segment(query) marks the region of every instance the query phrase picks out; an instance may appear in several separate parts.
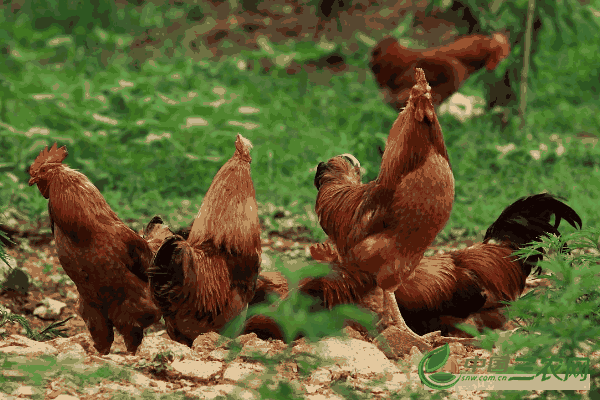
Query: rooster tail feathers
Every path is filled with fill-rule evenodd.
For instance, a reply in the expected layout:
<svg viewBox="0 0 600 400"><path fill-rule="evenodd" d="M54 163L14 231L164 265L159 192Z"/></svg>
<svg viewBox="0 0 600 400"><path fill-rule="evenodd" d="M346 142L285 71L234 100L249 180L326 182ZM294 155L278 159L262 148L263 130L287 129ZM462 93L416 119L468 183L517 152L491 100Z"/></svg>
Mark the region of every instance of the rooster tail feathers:
<svg viewBox="0 0 600 400"><path fill-rule="evenodd" d="M561 202L555 199L555 223L554 227L557 228L559 227L560 223L563 219L568 223L575 228L580 229L582 228L582 221L580 217L572 208Z"/></svg>
<svg viewBox="0 0 600 400"><path fill-rule="evenodd" d="M370 66L380 87L384 87L389 81L393 81L399 72L401 76L404 71L398 72L396 68L392 68L395 66L395 60L402 59L405 63L409 64L415 61L418 53L399 44L395 38L391 36L385 36L374 48L371 54Z"/></svg>
<svg viewBox="0 0 600 400"><path fill-rule="evenodd" d="M505 209L494 223L487 230L484 239L484 244L492 239L499 242L510 243L511 248L516 250L534 241L539 241L542 236L550 234L560 236L558 229L561 220L565 220L575 228L581 229L582 225L581 219L575 211L556 197L548 193L543 193L535 195L524 197L516 201ZM541 258L541 256L532 256L525 260L527 274L529 274L531 266ZM550 224L552 215L555 215L555 225Z"/></svg>
<svg viewBox="0 0 600 400"><path fill-rule="evenodd" d="M174 298L180 290L184 283L184 269L190 260L191 256L190 252L191 250L183 238L177 235L173 235L164 240L161 246L154 256L152 263L147 272L150 290L154 301L166 317L173 313L172 306L176 299Z"/></svg>
<svg viewBox="0 0 600 400"><path fill-rule="evenodd" d="M581 229L582 225L581 219L575 211L556 197L548 193L543 193L521 198L506 208L486 232L484 240L487 241L491 239L502 241L508 240L518 247L539 239L541 235L548 233L559 235L558 227L561 220L565 220L573 227ZM551 215L555 215L555 222L554 226L550 223Z"/></svg>
<svg viewBox="0 0 600 400"><path fill-rule="evenodd" d="M31 177L36 177L41 167L45 164L60 163L68 156L68 152L66 146L59 147L58 149L56 141L49 150L47 146L43 148L30 167L28 171Z"/></svg>

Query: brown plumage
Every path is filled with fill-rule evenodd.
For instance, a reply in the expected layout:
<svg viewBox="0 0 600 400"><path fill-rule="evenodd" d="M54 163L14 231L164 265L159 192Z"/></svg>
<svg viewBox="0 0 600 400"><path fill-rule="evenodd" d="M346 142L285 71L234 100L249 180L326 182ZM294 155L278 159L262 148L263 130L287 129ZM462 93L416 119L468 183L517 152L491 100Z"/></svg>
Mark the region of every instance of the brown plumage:
<svg viewBox="0 0 600 400"><path fill-rule="evenodd" d="M460 37L450 44L445 45L428 49L422 53L423 57L432 58L440 56L455 58L467 67L467 71L469 76L484 67L489 71L494 70L501 61L510 55L510 45L506 36L501 33L494 33L490 36L480 35L473 35Z"/></svg>
<svg viewBox="0 0 600 400"><path fill-rule="evenodd" d="M373 49L370 64L378 84L384 91L386 101L399 112L403 108L408 100L410 90L414 83L413 79L415 68L422 68L432 89L432 98L434 105L438 105L457 91L470 75L484 67L491 71L505 58L510 54L510 46L505 35L497 32L490 36L478 35L462 36L451 44L425 49L410 49L400 45L393 37L386 37Z"/></svg>
<svg viewBox="0 0 600 400"><path fill-rule="evenodd" d="M146 273L152 258L152 252L147 242L123 223L113 211L98 190L85 175L61 163L68 155L65 145L58 149L56 143L49 149L44 147L29 169L30 176L29 185L37 184L41 194L49 200L48 207L51 227L55 240L59 259L65 271L74 282L79 293L79 313L86 323L98 352L102 354L108 354L114 339L113 326L122 334L128 351L135 352L143 337L143 330L160 318L159 311L152 302L148 291Z"/></svg>
<svg viewBox="0 0 600 400"><path fill-rule="evenodd" d="M244 310L253 296L261 260L260 226L258 218L255 194L250 172L250 142L238 134L235 144L235 153L216 174L186 240L181 236L175 235L166 239L156 254L148 273L152 295L162 312L167 326L167 332L172 339L190 346L197 336L208 331L219 330L229 321Z"/></svg>
<svg viewBox="0 0 600 400"><path fill-rule="evenodd" d="M406 327L397 308L391 291L395 290L419 263L425 251L448 220L454 199L454 178L450 166L442 132L431 101L431 90L421 69L416 69L416 85L412 88L408 104L392 126L377 179L366 184L355 184L351 176L357 173L358 162L353 156L348 157L357 164L349 168L345 157L336 157L318 165L315 181L318 192L315 209L322 227L338 250L343 261L349 270L361 270L375 277L379 286L387 292L385 297L393 320L414 340L421 340Z"/></svg>
<svg viewBox="0 0 600 400"><path fill-rule="evenodd" d="M550 194L544 193L519 199L504 210L495 222L488 228L483 242L446 254L424 257L411 274L402 281L395 294L401 314L410 328L421 335L438 330L444 334L457 333L453 325L471 318L480 329L485 326L494 329L501 327L505 321L502 311L505 302L516 300L523 292L527 278L542 256L536 255L521 260L511 254L528 243L539 240L545 234L560 235L558 227L562 218L574 227L582 225L581 219L574 210ZM322 244L311 246L310 251L315 260L332 263L334 270L329 276L310 280L302 285L300 290L317 297L328 307L344 303L363 303L363 298L375 288L375 283L363 272L345 266L330 240ZM337 157L339 169L345 170L346 176L339 179L358 186L361 182L356 158L344 155ZM553 214L555 218L555 225L549 224Z"/></svg>
<svg viewBox="0 0 600 400"><path fill-rule="evenodd" d="M146 239L151 249L153 254L155 254L163 243L163 241L174 234L170 229L163 221L161 217L157 215L152 218L142 232L144 239Z"/></svg>

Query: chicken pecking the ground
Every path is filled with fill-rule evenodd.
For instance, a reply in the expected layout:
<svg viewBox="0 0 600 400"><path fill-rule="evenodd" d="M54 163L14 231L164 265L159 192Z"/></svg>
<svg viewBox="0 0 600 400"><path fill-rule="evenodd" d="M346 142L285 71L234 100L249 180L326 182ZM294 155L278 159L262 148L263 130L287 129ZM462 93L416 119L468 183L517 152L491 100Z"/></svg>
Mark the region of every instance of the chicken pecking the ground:
<svg viewBox="0 0 600 400"><path fill-rule="evenodd" d="M341 258L349 270L358 270L371 274L384 291L385 313L404 333L404 340L426 349L430 345L410 329L403 320L395 300L393 293L419 263L424 253L449 219L454 199L454 180L442 132L431 99L431 88L427 83L423 70L416 69L416 85L412 88L407 107L399 114L390 131L377 179L366 184L351 184L344 173L346 160L335 158L319 164L314 182L318 192L315 208L322 228L336 246Z"/></svg>
<svg viewBox="0 0 600 400"><path fill-rule="evenodd" d="M157 252L148 273L152 296L162 312L171 339L190 346L198 335L211 331L219 331L228 322L245 310L254 293L261 260L260 225L250 167L251 159L250 153L251 143L239 134L235 142L235 153L216 174L186 239L178 234L168 237Z"/></svg>
<svg viewBox="0 0 600 400"><path fill-rule="evenodd" d="M146 271L150 265L153 254L148 242L123 223L110 207L99 191L86 176L62 163L68 154L65 146L57 148L56 142L50 149L44 147L29 169L29 185L37 184L39 191L48 200L48 212L60 262L64 270L76 285L80 296L78 310L90 333L97 351L101 354L109 354L114 337L113 327L122 334L128 351L135 353L143 338L143 330L160 319L160 312L151 299L147 284ZM155 237L150 232L146 240L151 240Z"/></svg>
<svg viewBox="0 0 600 400"><path fill-rule="evenodd" d="M480 329L485 327L498 330L506 321L502 312L506 302L515 301L524 291L526 280L543 255L535 255L522 259L511 254L527 244L539 240L546 234L560 235L558 228L563 219L576 228L581 228L582 222L578 214L570 207L547 192L519 199L505 209L497 219L487 230L483 241L463 249L423 258L411 274L402 281L395 294L399 309L409 327L420 335L440 330L443 335L463 335L454 327L457 323L471 321ZM363 271L348 268L340 258L334 244L329 240L324 243L311 246L310 251L315 260L332 264L334 271L329 276L308 280L300 287L301 291L320 299L324 306L329 307L346 303L363 303L362 299L375 288L375 282ZM342 181L349 185L361 186L360 165L354 156L342 155L334 158ZM554 214L555 223L551 225L551 218Z"/></svg>
<svg viewBox="0 0 600 400"><path fill-rule="evenodd" d="M422 68L432 89L432 99L435 106L439 105L459 89L469 76L484 67L489 71L494 70L501 61L510 55L510 45L506 36L500 33L495 33L490 36L478 35L472 35L460 37L451 44L425 49L410 49L399 44L397 40L392 37L385 37L373 50L370 65L379 86L384 91L385 101L398 111L402 109L408 100L411 88L414 84L413 76L416 68Z"/></svg>

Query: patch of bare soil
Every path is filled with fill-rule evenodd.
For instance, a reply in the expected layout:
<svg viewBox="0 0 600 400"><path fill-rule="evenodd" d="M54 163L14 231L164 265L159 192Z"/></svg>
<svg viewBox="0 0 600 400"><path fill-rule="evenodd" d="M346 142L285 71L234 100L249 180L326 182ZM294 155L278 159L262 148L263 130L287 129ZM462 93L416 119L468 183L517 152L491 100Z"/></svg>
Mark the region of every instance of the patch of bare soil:
<svg viewBox="0 0 600 400"><path fill-rule="evenodd" d="M10 289L0 290L0 305L12 311L12 313L24 316L29 322L31 327L39 331L52 322L62 320L70 316L75 316L64 325L70 337L87 331L84 321L77 315L77 303L78 295L76 287L63 270L57 256L53 238L49 228L41 225L33 226L23 224L23 229L0 226L14 243L7 243L7 254L16 261L16 265L28 272L31 278L29 289L26 294ZM315 243L310 238L310 232L305 228L296 226L279 231L270 231L262 240L263 251L282 254L308 254L304 248ZM43 300L49 298L66 304L61 313L45 319L33 314L35 309L43 304ZM470 246L475 242L471 239L465 239L443 244L439 243L427 250L432 253ZM22 334L25 330L17 323L9 323L2 327L2 334ZM528 280L527 290L534 287L549 285L549 280L542 278ZM166 329L163 323L153 325L147 330L148 334ZM118 344L119 350L126 351L121 340ZM517 327L514 323L510 327Z"/></svg>
<svg viewBox="0 0 600 400"><path fill-rule="evenodd" d="M135 355L127 354L122 335L116 333L110 355L100 356L95 352L85 324L77 313L77 289L61 267L50 232L42 227L9 231L10 238L16 243L7 248L8 255L16 261L16 265L28 272L31 278L29 290L24 294L7 288L0 292L0 305L27 319L34 330L40 331L49 324L73 316L64 326L68 339L57 339L44 342L34 342L23 337L24 331L18 323L5 324L0 332L5 338L0 344L0 353L17 348L17 355L47 354L61 357L63 353L79 357L81 364L91 368L105 363L126 368L135 367L132 379L117 382L105 381L100 385L74 390L58 378L39 390L48 397L58 393L68 393L79 398L103 398L123 392L136 397L148 389L157 394L181 391L194 398L214 398L221 395L242 396L240 390L255 394L261 380L247 378L265 371L265 366L248 357L241 356L231 359L227 356L232 350L229 345L218 345L219 334L211 333L198 337L191 348L172 341L167 336L162 322L147 328L144 342ZM290 348L293 355L284 359L276 366L275 380L279 382L292 382L304 392L307 399L327 398L336 399L340 398L332 388L342 385L375 398L390 398L391 394L407 389L423 391L423 387L416 373L416 366L423 354L414 346L397 359L380 346L377 339L349 327L345 330L349 345L334 338L324 339L315 345L308 345L303 338L297 341L289 348L281 341L263 341L254 334L240 336L236 342L243 352L255 351L274 356ZM270 231L262 240L263 251L288 255L306 253L304 248L312 243L308 231L300 228L290 228L284 231ZM467 372L464 366L467 359L477 356L484 357L491 355L467 342L450 342L452 355L448 365L448 373ZM338 364L321 367L306 376L302 376L298 358L316 350L317 354L326 353L340 358ZM44 317L33 314L48 298L65 304L58 314ZM470 238L432 246L431 253L466 247L476 242ZM550 286L550 280L544 277L528 279L526 291L539 286ZM460 398L487 398L488 392L479 391L466 394ZM435 348L451 338L434 338L431 342ZM519 326L519 321L509 321L504 328L513 329ZM39 389L22 386L16 390L35 392ZM362 357L372 357L372 360L360 361ZM373 379L383 383L371 384Z"/></svg>

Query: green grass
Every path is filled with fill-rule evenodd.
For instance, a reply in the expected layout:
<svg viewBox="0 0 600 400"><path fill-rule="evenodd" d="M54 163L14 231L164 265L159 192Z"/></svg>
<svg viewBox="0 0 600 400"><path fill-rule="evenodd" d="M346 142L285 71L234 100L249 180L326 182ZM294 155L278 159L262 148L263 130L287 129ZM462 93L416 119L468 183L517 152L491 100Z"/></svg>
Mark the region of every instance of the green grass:
<svg viewBox="0 0 600 400"><path fill-rule="evenodd" d="M67 387L81 388L99 385L105 380L117 382L130 379L131 374L129 370L114 367L107 364L96 366L84 366L69 359L59 361L55 356L25 357L21 356L1 355L2 371L10 371L0 378L0 392L10 393L22 384L31 385L39 390L34 398L43 398L44 386L52 380L62 378L66 383Z"/></svg>
<svg viewBox="0 0 600 400"><path fill-rule="evenodd" d="M46 202L35 189L22 186L28 179L25 170L43 146L57 141L69 147L68 165L81 170L99 188L118 215L125 220L145 220L158 212L174 226L188 225L217 170L232 154L234 137L239 131L253 141L253 177L259 203L273 203L303 216L314 205L313 168L320 162L347 151L355 155L367 169L367 180L376 177L380 165L376 146L383 145L397 114L381 102L371 72L333 76L328 84L315 84L316 76L288 76L283 69L274 68L270 74L239 70L234 59L220 63L192 61L181 48L163 49L170 56L142 64L131 61L126 33L139 34L163 18L175 18L190 6L164 8L148 7L143 15L129 7L112 14L93 9L94 28L86 32L84 19L72 33L66 22L45 27L49 20L21 13L0 15L6 26L4 33L11 50L0 67L0 173L0 204L10 205L13 213L23 212L29 220L45 219ZM527 125L520 131L518 118L512 118L503 132L492 114L461 124L448 115L440 118L456 179L456 196L453 215L439 239L452 239L458 231L473 235L485 229L505 207L520 197L546 190L565 197L581 215L585 225L597 226L600 218L594 210L599 191L598 148L593 144L585 144L575 137L583 132L596 136L600 120L597 51L600 39L544 29L539 38L548 44L537 51L528 96ZM301 59L318 57L324 50L306 41L291 46L273 45L278 52L292 51ZM484 70L471 77L461 91L471 94L481 94ZM362 43L348 60L354 66L366 68L369 49ZM71 17L78 14L77 8L68 7L46 10L49 15ZM314 220L304 222L316 239L325 237ZM548 147L537 161L529 153L540 148L541 143ZM514 143L515 149L504 156L496 147ZM239 107L254 107L257 113L242 114ZM245 58L258 58L262 53L242 54ZM557 156L558 139L565 151Z"/></svg>
<svg viewBox="0 0 600 400"><path fill-rule="evenodd" d="M68 71L26 63L32 72L28 96L8 102L5 123L23 132L39 127L48 129L48 134L21 134L3 130L0 145L5 149L2 170L14 175L2 174L0 199L34 219L42 218L47 203L34 188L23 187L28 177L25 171L43 145L57 141L69 148L68 164L84 172L101 191L118 214L125 220L138 220L158 213L166 216L173 225L186 225L192 219L216 171L231 156L235 134L240 132L254 142L252 173L259 202L280 205L304 215L306 206L313 207L316 191L312 183L316 164L342 152L352 152L367 169L366 180L376 177L379 165L377 146L383 145L396 114L380 101L372 77L359 84L356 74L336 75L327 87L308 83L305 94L300 93L305 78L262 74L252 71L240 71L232 64L194 63L190 61L174 61L170 64L156 67L145 65L140 74L114 67L88 77ZM449 116L440 117L456 180L456 195L453 215L442 236L450 238L451 228L462 228L473 234L485 229L507 205L519 197L545 190L566 197L587 224L596 225L599 219L592 200L599 195L598 148L574 138L580 131L597 132L598 107L590 101L583 104L573 104L556 97L553 104L540 107L547 99L535 96L529 109L528 127L519 133L514 120L503 133L489 115L461 124ZM217 107L206 104L220 99L213 88L223 88L225 103ZM189 118L202 118L208 125L186 127ZM548 148L537 161L530 154L530 150L539 150L541 143ZM504 155L496 148L513 142L515 149ZM558 135L565 150L557 156L557 141L551 142L552 135ZM231 121L256 124L254 130L232 125ZM239 107L253 107L259 111L253 114L240 114ZM33 93L53 95L52 99L34 100ZM306 225L318 236L317 224L306 221Z"/></svg>

